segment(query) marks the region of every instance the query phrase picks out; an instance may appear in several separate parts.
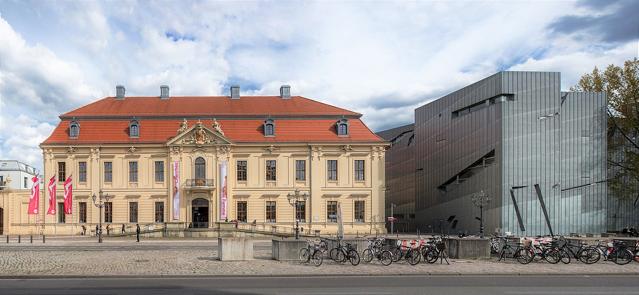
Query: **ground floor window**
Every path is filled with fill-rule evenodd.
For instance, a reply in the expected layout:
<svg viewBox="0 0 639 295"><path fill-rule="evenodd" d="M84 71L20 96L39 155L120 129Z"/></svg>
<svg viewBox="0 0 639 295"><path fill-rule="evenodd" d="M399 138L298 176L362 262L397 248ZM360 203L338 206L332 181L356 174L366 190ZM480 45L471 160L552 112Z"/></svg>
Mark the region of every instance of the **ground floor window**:
<svg viewBox="0 0 639 295"><path fill-rule="evenodd" d="M155 202L155 222L158 223L163 223L164 221L164 202Z"/></svg>
<svg viewBox="0 0 639 295"><path fill-rule="evenodd" d="M276 202L274 201L267 201L266 204L266 222L276 223Z"/></svg>
<svg viewBox="0 0 639 295"><path fill-rule="evenodd" d="M65 223L64 202L59 202L58 205L58 223Z"/></svg>
<svg viewBox="0 0 639 295"><path fill-rule="evenodd" d="M247 202L245 201L238 201L237 204L237 208L236 213L237 221L242 222L247 222Z"/></svg>
<svg viewBox="0 0 639 295"><path fill-rule="evenodd" d="M337 201L327 201L327 221L330 222L337 222Z"/></svg>
<svg viewBox="0 0 639 295"><path fill-rule="evenodd" d="M356 200L354 204L354 218L355 222L365 222L365 201L361 200Z"/></svg>
<svg viewBox="0 0 639 295"><path fill-rule="evenodd" d="M112 206L112 202L105 202L104 205L104 222L107 223L112 223L113 210Z"/></svg>
<svg viewBox="0 0 639 295"><path fill-rule="evenodd" d="M306 222L305 218L306 216L306 206L305 201L296 201L296 219L300 222Z"/></svg>
<svg viewBox="0 0 639 295"><path fill-rule="evenodd" d="M79 223L86 223L87 213L87 203L85 202L79 202Z"/></svg>
<svg viewBox="0 0 639 295"><path fill-rule="evenodd" d="M129 205L129 222L132 223L137 223L138 221L138 202L130 202Z"/></svg>

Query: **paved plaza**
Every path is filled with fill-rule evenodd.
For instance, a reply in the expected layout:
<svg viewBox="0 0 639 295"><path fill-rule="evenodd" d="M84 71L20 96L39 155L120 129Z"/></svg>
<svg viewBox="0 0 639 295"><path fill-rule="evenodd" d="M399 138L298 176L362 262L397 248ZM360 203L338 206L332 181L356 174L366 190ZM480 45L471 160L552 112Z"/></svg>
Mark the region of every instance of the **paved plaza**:
<svg viewBox="0 0 639 295"><path fill-rule="evenodd" d="M94 238L49 238L44 245L40 239L31 244L25 238L19 245L15 239L8 243L0 236L0 277L19 276L190 276L218 276L275 275L279 276L302 275L421 275L426 274L441 275L502 274L506 275L521 274L639 274L639 263L633 262L629 265L621 266L608 262L600 262L594 265L586 265L574 262L568 265L561 264L553 265L543 262L522 265L512 260L496 263L496 259L486 260L451 260L451 264L421 264L412 266L404 262L395 263L387 267L375 263L352 266L348 264L338 264L327 260L319 267L300 263L296 261L280 262L271 259L271 240L255 240L255 260L222 262L217 259L217 241L213 239L185 240L150 239L137 244L134 239L105 239L104 244L98 244Z"/></svg>

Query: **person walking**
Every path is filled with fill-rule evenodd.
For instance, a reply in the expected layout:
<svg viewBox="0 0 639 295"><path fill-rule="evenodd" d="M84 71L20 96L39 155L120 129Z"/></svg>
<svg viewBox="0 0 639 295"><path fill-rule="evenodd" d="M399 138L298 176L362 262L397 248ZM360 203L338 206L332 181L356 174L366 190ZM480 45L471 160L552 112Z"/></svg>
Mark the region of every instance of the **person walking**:
<svg viewBox="0 0 639 295"><path fill-rule="evenodd" d="M140 228L139 224L136 224L136 237L138 244L140 241Z"/></svg>
<svg viewBox="0 0 639 295"><path fill-rule="evenodd" d="M126 233L125 232L125 224L122 224L121 231L122 234Z"/></svg>
<svg viewBox="0 0 639 295"><path fill-rule="evenodd" d="M95 231L95 235L98 236L99 234L99 228L97 224L96 223L95 229L96 227Z"/></svg>

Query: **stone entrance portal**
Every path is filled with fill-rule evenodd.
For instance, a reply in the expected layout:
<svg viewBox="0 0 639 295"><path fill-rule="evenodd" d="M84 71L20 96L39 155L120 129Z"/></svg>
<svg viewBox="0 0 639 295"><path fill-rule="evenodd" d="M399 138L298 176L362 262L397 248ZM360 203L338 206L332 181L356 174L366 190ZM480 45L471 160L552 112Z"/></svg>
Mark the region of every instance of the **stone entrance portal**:
<svg viewBox="0 0 639 295"><path fill-rule="evenodd" d="M192 228L209 228L209 201L205 199L201 198L197 198L192 201Z"/></svg>

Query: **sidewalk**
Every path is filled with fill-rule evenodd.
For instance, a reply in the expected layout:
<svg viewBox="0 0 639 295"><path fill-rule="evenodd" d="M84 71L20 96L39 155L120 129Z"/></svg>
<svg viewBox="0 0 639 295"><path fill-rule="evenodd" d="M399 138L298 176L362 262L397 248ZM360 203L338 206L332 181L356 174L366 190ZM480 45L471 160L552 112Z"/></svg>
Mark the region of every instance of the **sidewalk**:
<svg viewBox="0 0 639 295"><path fill-rule="evenodd" d="M621 266L608 262L600 262L594 265L586 265L578 263L552 265L544 262L522 265L512 260L496 263L496 259L486 260L452 260L451 265L429 264L409 265L405 262L395 263L387 267L375 263L352 266L348 264L340 265L326 259L320 267L294 262L280 262L271 260L270 240L255 241L255 261L222 262L217 260L217 240L144 240L137 244L134 239L108 239L102 244L98 244L95 239L83 238L75 239L53 239L45 244L7 244L0 240L0 277L15 276L63 276L67 277L116 276L211 276L244 275L260 276L269 275L286 276L309 275L412 275L419 274L442 275L489 275L493 274L516 275L555 274L587 274L591 275L626 274L639 275L639 263L633 262L628 265Z"/></svg>

